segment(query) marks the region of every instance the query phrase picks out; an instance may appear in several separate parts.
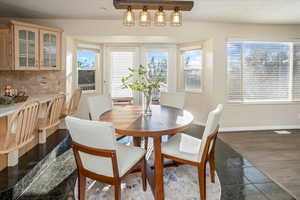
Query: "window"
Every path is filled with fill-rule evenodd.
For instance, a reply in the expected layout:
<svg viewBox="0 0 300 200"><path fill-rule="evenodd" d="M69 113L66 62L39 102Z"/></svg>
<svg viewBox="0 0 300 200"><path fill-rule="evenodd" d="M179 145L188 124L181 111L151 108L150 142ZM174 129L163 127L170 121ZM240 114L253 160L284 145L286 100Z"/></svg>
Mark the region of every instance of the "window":
<svg viewBox="0 0 300 200"><path fill-rule="evenodd" d="M183 72L184 80L184 86L185 90L190 91L201 91L202 87L202 50L191 50L189 51L183 51L182 54L182 62L184 73Z"/></svg>
<svg viewBox="0 0 300 200"><path fill-rule="evenodd" d="M163 91L167 90L167 83L168 63L168 52L160 51L152 51L147 53L147 64L149 72L155 77L156 75L157 77L159 76L163 78L164 80L164 82L160 84L160 89L157 89L153 90L152 99L155 100L159 100L160 96L160 90Z"/></svg>
<svg viewBox="0 0 300 200"><path fill-rule="evenodd" d="M112 98L117 99L127 98L131 98L133 97L132 90L130 89L123 89L122 86L122 77L128 76L129 72L128 68L132 68L135 67L135 52L129 51L112 51L111 54L111 65L112 71L111 84Z"/></svg>
<svg viewBox="0 0 300 200"><path fill-rule="evenodd" d="M300 87L300 44L289 42L229 42L227 45L227 50L228 58L227 62L228 80L228 93L229 101L251 102L252 101L292 101L300 98L299 85Z"/></svg>
<svg viewBox="0 0 300 200"><path fill-rule="evenodd" d="M77 53L77 57L78 77L78 87L82 89L84 91L92 91L96 90L96 86L95 82L96 76L96 69L98 52L96 50L84 49L78 49Z"/></svg>

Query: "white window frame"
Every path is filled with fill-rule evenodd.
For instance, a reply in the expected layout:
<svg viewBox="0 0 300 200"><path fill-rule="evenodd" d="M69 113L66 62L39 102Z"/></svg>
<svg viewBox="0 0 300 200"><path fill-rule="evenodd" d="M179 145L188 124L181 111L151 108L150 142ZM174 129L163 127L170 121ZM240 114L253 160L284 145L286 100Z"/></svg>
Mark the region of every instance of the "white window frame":
<svg viewBox="0 0 300 200"><path fill-rule="evenodd" d="M140 52L141 52L140 58L141 62L140 63L147 68L148 68L147 61L147 53L152 52L167 52L168 54L167 73L167 88L166 86L167 91L171 92L175 92L177 83L176 76L176 45L168 44L154 44L152 45L142 45L141 48Z"/></svg>
<svg viewBox="0 0 300 200"><path fill-rule="evenodd" d="M204 52L202 48L203 47L191 47L189 48L181 48L180 51L180 64L182 72L183 72L181 77L182 79L182 87L185 92L194 93L202 93L203 91L204 79L203 75L204 61ZM183 60L184 53L188 52L192 52L190 51L201 51L202 53L201 64L200 68L185 69L184 64L184 58ZM184 77L184 72L187 71L191 71L194 70L199 70L200 72L200 81L201 79L200 88L198 89L187 89L185 84Z"/></svg>
<svg viewBox="0 0 300 200"><path fill-rule="evenodd" d="M77 58L77 52L80 50L88 50L92 51L97 52L96 62L95 71L95 90L82 90L83 94L89 94L100 93L101 88L100 87L100 80L101 62L102 57L101 52L102 52L100 46L99 47L90 46L87 44L81 44L77 46L75 54L75 67L76 65L75 74L76 74L75 78L75 82L76 88L79 88L79 85L78 80L79 76L78 71L79 73Z"/></svg>
<svg viewBox="0 0 300 200"><path fill-rule="evenodd" d="M285 43L289 43L290 45L291 52L293 52L293 47L293 43L299 43L300 41L290 40L258 40L252 39L254 40L248 39L242 39L238 38L240 39L229 39L226 44L226 78L227 82L226 93L226 99L227 103L232 104L276 104L295 104L295 103L299 104L300 102L299 100L293 100L293 89L292 91L293 85L293 64L294 60L293 59L293 53L290 56L290 60L289 71L290 73L289 78L289 87L288 91L289 95L287 100L254 100L248 101L240 100L242 101L234 100L230 100L229 95L229 85L230 81L227 72L229 66L228 63L228 54L227 43L234 42L238 42L242 43L241 48L241 64L243 68L244 58L243 54L244 46L244 42L258 42L265 43L263 42ZM243 83L243 79L241 79L241 84Z"/></svg>

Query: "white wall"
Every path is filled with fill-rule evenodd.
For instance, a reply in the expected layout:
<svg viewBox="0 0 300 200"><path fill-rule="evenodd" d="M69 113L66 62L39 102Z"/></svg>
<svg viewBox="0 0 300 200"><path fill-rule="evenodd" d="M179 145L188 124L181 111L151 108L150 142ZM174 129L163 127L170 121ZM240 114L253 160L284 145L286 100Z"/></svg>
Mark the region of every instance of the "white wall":
<svg viewBox="0 0 300 200"><path fill-rule="evenodd" d="M258 105L252 104L227 104L226 99L226 42L228 38L238 38L264 40L283 40L300 38L300 25L267 25L245 24L230 24L197 22L184 22L183 26L179 28L175 27L131 27L124 27L120 20L36 20L30 20L40 24L63 28L66 34L74 38L98 42L123 42L127 43L131 42L140 43L179 43L197 41L201 40L204 41L205 57L205 88L202 94L187 94L187 108L193 111L195 115L196 121L205 121L208 111L215 105L219 103L225 104L225 110L221 125L226 128L237 127L270 126L283 126L290 127L300 125L300 121L297 117L297 113L300 112L300 103L292 103L267 105L263 104Z"/></svg>

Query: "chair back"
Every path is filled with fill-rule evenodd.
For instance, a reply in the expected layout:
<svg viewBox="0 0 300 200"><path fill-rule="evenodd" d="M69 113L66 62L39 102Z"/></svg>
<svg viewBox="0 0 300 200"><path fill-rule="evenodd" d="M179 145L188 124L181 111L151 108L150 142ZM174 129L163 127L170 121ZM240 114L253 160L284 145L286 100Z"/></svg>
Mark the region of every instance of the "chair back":
<svg viewBox="0 0 300 200"><path fill-rule="evenodd" d="M116 142L115 131L113 124L108 122L93 121L81 119L69 116L65 118L66 124L71 136L72 140L79 144L90 147L94 148L110 150L115 150L116 146Z"/></svg>
<svg viewBox="0 0 300 200"><path fill-rule="evenodd" d="M117 167L116 154L116 143L115 130L112 123L96 121L86 120L68 116L65 120L72 139L73 149L78 169L82 172L89 172L93 174L99 174L104 176L111 177L118 176L117 171L114 167Z"/></svg>
<svg viewBox="0 0 300 200"><path fill-rule="evenodd" d="M70 100L70 102L68 108L67 114L70 115L72 115L76 113L78 109L79 104L82 93L82 90L79 88L77 88L74 92Z"/></svg>
<svg viewBox="0 0 300 200"><path fill-rule="evenodd" d="M87 97L87 101L90 115L91 120L95 121L99 121L99 117L104 113L112 109L112 100L110 96L106 95L100 95L96 96L93 96Z"/></svg>
<svg viewBox="0 0 300 200"><path fill-rule="evenodd" d="M212 111L209 113L208 118L204 132L201 143L200 150L200 157L202 160L205 153L210 154L214 146L214 145L217 135L219 127L219 124L221 117L223 109L223 105L221 104L219 104L216 109Z"/></svg>
<svg viewBox="0 0 300 200"><path fill-rule="evenodd" d="M60 121L60 117L63 111L64 106L65 102L65 96L64 94L60 94L55 96L54 96L50 102L49 103L47 107L45 115L46 125L48 127L52 127L58 125Z"/></svg>
<svg viewBox="0 0 300 200"><path fill-rule="evenodd" d="M182 109L184 108L185 100L185 94L180 92L161 92L160 95L160 105L166 106L173 107L177 108Z"/></svg>
<svg viewBox="0 0 300 200"><path fill-rule="evenodd" d="M34 99L32 100L27 101L17 109L10 119L8 123L8 128L7 137L15 136L15 142L14 149L20 148L28 143L34 138L34 134L35 130L37 130L39 111L40 107L40 102ZM6 146L11 146L11 144L6 144ZM9 141L11 140L6 140Z"/></svg>

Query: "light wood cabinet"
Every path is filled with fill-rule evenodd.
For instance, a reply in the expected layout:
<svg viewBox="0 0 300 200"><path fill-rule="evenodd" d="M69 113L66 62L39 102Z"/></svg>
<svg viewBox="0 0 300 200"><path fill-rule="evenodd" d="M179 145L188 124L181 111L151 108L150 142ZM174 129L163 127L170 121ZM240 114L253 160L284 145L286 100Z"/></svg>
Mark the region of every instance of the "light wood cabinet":
<svg viewBox="0 0 300 200"><path fill-rule="evenodd" d="M46 70L60 69L61 61L61 38L59 33L57 32L50 31L44 30L40 30L40 68Z"/></svg>
<svg viewBox="0 0 300 200"><path fill-rule="evenodd" d="M35 25L17 21L12 20L6 29L0 29L0 70L61 70L61 42L62 30L43 26Z"/></svg>

